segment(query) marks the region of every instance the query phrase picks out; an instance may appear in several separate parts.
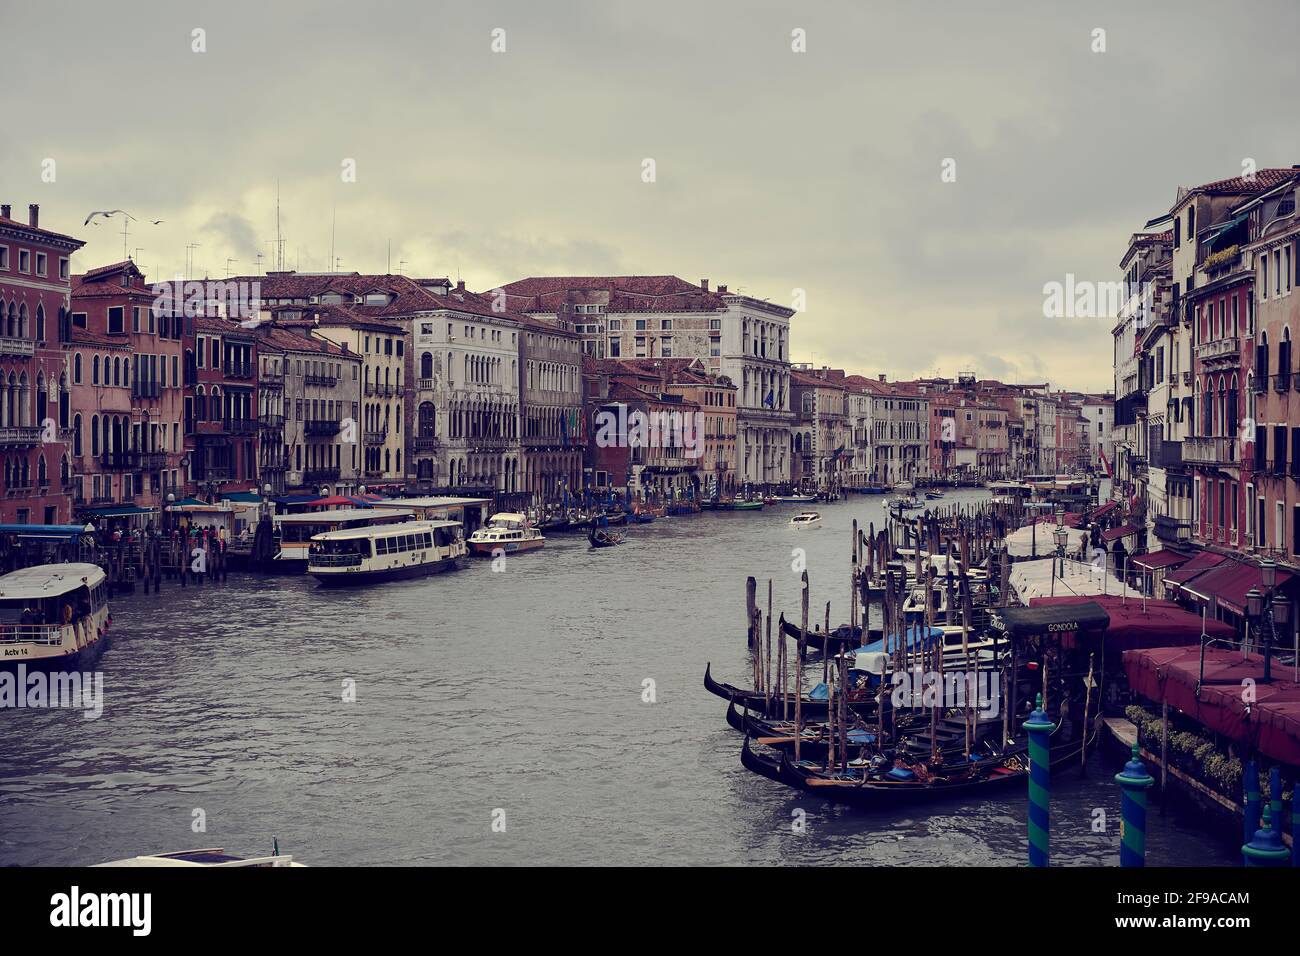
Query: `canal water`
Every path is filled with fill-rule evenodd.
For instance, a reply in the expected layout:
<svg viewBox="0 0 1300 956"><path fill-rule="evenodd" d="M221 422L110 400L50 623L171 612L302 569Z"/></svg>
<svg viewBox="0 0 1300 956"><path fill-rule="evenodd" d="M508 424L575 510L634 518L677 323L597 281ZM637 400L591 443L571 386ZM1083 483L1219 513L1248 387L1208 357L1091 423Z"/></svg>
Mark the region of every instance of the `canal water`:
<svg viewBox="0 0 1300 956"><path fill-rule="evenodd" d="M850 520L883 522L881 499L865 497L820 506L822 528L796 529L787 524L798 505L664 520L630 529L626 545L593 552L582 536L553 536L543 551L507 559L503 571L482 560L455 574L352 591L319 589L309 577L231 576L227 584L120 597L114 604L113 645L100 660L106 704L100 720L84 720L80 712L20 710L0 713L0 864L89 864L147 852L218 846L243 855L269 851L273 841L308 864L1022 864L1026 854L1024 797L878 813L841 808L751 774L739 764L740 738L724 721L725 704L701 686L706 661L718 678L748 685L750 668L744 637L744 577L772 578L777 608L797 614L799 586L791 549L806 548L816 617L829 599L835 624L847 618ZM1093 865L1117 862L1120 800L1113 763L1095 756L1086 778L1074 772L1053 782L1053 863ZM1234 864L1231 848L1172 814L1152 816L1148 844L1152 864ZM950 492L944 503L977 500L982 491Z"/></svg>

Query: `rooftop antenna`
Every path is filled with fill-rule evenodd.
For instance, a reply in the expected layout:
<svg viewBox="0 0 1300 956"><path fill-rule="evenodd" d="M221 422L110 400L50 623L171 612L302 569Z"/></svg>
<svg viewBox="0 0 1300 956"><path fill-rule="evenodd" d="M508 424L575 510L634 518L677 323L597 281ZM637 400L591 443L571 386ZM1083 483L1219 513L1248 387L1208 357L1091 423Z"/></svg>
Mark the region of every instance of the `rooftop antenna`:
<svg viewBox="0 0 1300 956"><path fill-rule="evenodd" d="M330 249L330 261L332 264L335 260L335 233L337 209L336 202L332 214Z"/></svg>
<svg viewBox="0 0 1300 956"><path fill-rule="evenodd" d="M391 264L391 237L387 241L387 252L386 275L392 275Z"/></svg>
<svg viewBox="0 0 1300 956"><path fill-rule="evenodd" d="M125 215L123 217L123 256L124 260L129 259L128 235L129 217Z"/></svg>
<svg viewBox="0 0 1300 956"><path fill-rule="evenodd" d="M230 267L231 263L240 261L238 259L227 257L226 262L226 278L229 278L231 272Z"/></svg>
<svg viewBox="0 0 1300 956"><path fill-rule="evenodd" d="M277 177L276 210L276 253L277 271L283 271L283 249L281 233L280 206L280 184Z"/></svg>
<svg viewBox="0 0 1300 956"><path fill-rule="evenodd" d="M131 258L135 261L138 261L140 252L144 251L143 247L136 247L134 250L134 254Z"/></svg>
<svg viewBox="0 0 1300 956"><path fill-rule="evenodd" d="M408 260L399 260L399 266L398 275L404 275L404 267L407 261Z"/></svg>
<svg viewBox="0 0 1300 956"><path fill-rule="evenodd" d="M188 243L186 247L186 279L193 279L193 251L201 245L196 243Z"/></svg>
<svg viewBox="0 0 1300 956"><path fill-rule="evenodd" d="M264 258L263 254L259 251L255 257L255 270L257 274L262 274L262 262Z"/></svg>

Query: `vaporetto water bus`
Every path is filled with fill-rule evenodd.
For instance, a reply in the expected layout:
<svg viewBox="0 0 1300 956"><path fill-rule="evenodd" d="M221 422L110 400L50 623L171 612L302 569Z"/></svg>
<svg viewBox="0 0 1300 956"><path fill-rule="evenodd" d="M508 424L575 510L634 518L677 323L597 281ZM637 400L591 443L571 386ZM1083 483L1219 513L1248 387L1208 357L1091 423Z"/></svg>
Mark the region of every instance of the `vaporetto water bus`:
<svg viewBox="0 0 1300 956"><path fill-rule="evenodd" d="M409 521L393 524L374 525L322 533L312 537L307 571L325 585L354 585L427 575L457 568L464 562L468 553L460 523L453 521Z"/></svg>
<svg viewBox="0 0 1300 956"><path fill-rule="evenodd" d="M20 663L29 671L75 671L89 665L107 644L110 616L105 572L99 566L88 563L63 563L33 566L0 576L0 669L15 670Z"/></svg>
<svg viewBox="0 0 1300 956"><path fill-rule="evenodd" d="M273 566L278 571L298 573L306 570L312 539L317 535L335 531L386 525L410 521L414 516L413 510L404 508L371 507L367 508L351 508L276 516L273 520L279 547Z"/></svg>

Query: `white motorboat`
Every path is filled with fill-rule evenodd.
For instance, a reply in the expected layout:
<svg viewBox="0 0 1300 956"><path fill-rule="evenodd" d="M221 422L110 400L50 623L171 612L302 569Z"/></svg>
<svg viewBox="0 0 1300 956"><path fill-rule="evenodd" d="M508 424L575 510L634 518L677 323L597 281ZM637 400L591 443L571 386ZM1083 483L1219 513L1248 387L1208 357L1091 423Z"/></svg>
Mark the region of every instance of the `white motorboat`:
<svg viewBox="0 0 1300 956"><path fill-rule="evenodd" d="M822 519L819 513L815 512L803 512L789 519L791 527L820 527Z"/></svg>
<svg viewBox="0 0 1300 956"><path fill-rule="evenodd" d="M503 512L492 516L486 526L475 531L469 538L469 548L472 553L482 555L491 555L498 551L509 554L538 549L544 546L546 540L539 530L529 524L524 514Z"/></svg>

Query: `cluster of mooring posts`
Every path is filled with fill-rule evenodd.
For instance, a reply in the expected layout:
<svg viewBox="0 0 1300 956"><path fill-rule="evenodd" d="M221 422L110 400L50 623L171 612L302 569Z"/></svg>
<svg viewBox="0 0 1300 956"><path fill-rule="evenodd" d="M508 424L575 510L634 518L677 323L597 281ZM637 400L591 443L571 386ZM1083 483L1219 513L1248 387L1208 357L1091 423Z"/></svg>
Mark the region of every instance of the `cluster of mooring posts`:
<svg viewBox="0 0 1300 956"><path fill-rule="evenodd" d="M1027 861L1032 867L1050 864L1052 774L1077 769L1083 773L1101 721L1106 650L1064 650L1044 640L1016 640L994 620L1012 601L1008 585L1011 563L1003 539L1035 516L1020 501L936 508L916 517L891 516L882 528L853 522L846 621L834 627L830 600L813 607L810 575L803 570L797 625L775 607L771 579L761 603L756 579L746 580L746 631L752 666L749 689L717 681L706 667L705 687L728 701L727 721L745 735L740 757L747 768L772 780L838 802L868 808L903 806L939 798L975 799L1009 787L1027 795ZM1273 768L1268 807L1262 804L1255 765L1247 763L1243 855L1246 865L1300 865L1300 851L1284 846L1279 828L1283 810L1281 771ZM1122 798L1118 864L1129 868L1146 865L1147 792L1155 782L1133 746L1132 757L1113 778ZM806 671L820 657L820 683L806 680Z"/></svg>

